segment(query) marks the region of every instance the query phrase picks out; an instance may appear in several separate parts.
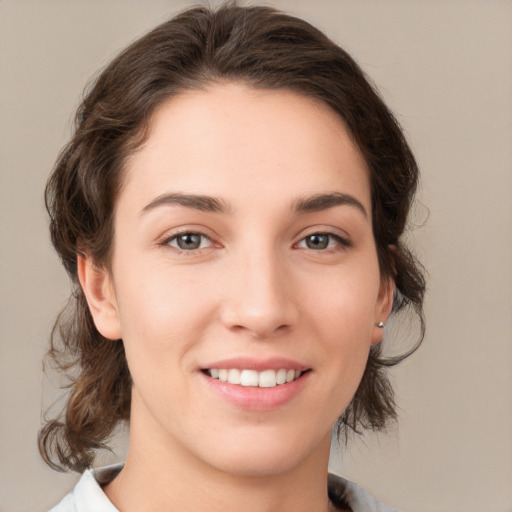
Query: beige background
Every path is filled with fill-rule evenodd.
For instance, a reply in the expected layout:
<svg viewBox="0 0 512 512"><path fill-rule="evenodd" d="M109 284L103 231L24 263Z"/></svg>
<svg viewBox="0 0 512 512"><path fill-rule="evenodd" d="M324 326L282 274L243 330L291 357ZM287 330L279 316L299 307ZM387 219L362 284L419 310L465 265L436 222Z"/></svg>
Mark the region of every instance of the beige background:
<svg viewBox="0 0 512 512"><path fill-rule="evenodd" d="M332 468L365 485L384 501L409 512L512 512L512 2L504 0L431 1L397 0L326 0L306 1L278 0L267 2L312 21L347 49L373 78L406 130L423 172L421 202L431 210L426 225L415 230L416 247L430 271L427 307L428 334L421 350L393 372L401 411L400 429L387 436L371 437L354 444L342 455L338 452ZM76 475L59 475L44 466L38 455L35 441L43 407L56 397L50 381L43 378L40 361L46 347L50 324L68 294L67 278L49 244L42 195L44 184L58 151L68 137L71 116L87 78L132 39L191 2L177 1L49 1L0 0L0 316L0 512L42 511L59 500L75 481ZM426 209L420 205L415 222L425 221Z"/></svg>

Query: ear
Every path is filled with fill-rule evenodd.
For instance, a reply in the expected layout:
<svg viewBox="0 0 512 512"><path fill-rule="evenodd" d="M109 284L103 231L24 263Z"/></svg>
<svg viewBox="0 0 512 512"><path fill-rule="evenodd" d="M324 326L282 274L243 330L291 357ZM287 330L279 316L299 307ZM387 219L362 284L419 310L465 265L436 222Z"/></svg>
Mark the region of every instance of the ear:
<svg viewBox="0 0 512 512"><path fill-rule="evenodd" d="M104 337L112 340L116 340L122 338L119 312L115 292L111 276L107 270L103 268L98 268L93 262L91 257L87 255L81 256L80 254L77 258L78 277L96 327Z"/></svg>
<svg viewBox="0 0 512 512"><path fill-rule="evenodd" d="M392 309L395 289L395 281L390 277L381 280L381 282L375 310L375 318L371 341L372 345L380 344L383 338L383 328L377 326L381 322L386 323Z"/></svg>

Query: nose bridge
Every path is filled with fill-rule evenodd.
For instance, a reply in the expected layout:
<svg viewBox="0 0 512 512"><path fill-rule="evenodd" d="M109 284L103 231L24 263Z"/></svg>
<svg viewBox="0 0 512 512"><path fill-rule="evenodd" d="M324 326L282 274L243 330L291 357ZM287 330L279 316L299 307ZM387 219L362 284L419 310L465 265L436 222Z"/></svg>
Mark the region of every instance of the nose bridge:
<svg viewBox="0 0 512 512"><path fill-rule="evenodd" d="M290 328L296 320L296 308L293 302L290 277L285 258L279 251L276 245L267 240L254 245L254 238L252 242L238 248L232 268L233 272L229 295L226 299L224 313L224 321L229 328L242 330L246 331L256 337L268 337L285 328Z"/></svg>

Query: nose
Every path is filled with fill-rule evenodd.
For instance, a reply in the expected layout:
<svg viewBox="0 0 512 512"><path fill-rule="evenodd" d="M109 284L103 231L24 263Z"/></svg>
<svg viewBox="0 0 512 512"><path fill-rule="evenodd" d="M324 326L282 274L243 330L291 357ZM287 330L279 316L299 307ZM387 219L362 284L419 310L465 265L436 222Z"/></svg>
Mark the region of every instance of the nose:
<svg viewBox="0 0 512 512"><path fill-rule="evenodd" d="M249 251L239 255L235 261L231 263L222 303L221 320L225 327L232 331L247 334L255 338L264 339L272 338L292 329L297 322L299 316L290 271L287 267L286 262L279 258L272 249L256 251Z"/></svg>

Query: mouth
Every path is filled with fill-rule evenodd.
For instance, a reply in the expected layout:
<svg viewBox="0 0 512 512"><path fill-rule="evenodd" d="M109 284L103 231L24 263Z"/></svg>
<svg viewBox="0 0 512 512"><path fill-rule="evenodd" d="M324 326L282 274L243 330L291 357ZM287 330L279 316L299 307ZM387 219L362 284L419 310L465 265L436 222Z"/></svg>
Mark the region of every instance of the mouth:
<svg viewBox="0 0 512 512"><path fill-rule="evenodd" d="M277 369L266 369L262 371L258 371L253 369L235 368L209 368L201 370L203 373L214 379L234 385L247 387L271 388L290 383L298 379L304 374L311 370L288 369L284 368Z"/></svg>
<svg viewBox="0 0 512 512"><path fill-rule="evenodd" d="M277 410L296 399L308 385L313 369L299 362L287 358L273 357L262 359L241 356L217 361L211 361L200 369L208 388L230 404L241 410L256 412L268 412Z"/></svg>

